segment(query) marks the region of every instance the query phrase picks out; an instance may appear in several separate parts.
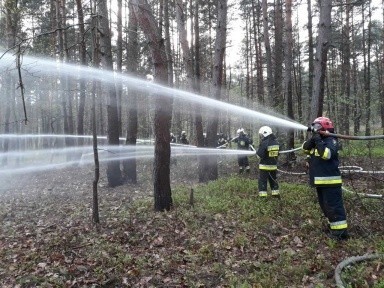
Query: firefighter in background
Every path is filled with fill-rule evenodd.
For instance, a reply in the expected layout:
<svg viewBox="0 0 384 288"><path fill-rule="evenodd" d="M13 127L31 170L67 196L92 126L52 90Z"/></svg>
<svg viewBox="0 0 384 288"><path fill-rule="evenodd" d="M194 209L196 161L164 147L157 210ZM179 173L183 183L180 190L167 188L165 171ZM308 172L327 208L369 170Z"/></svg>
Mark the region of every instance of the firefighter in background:
<svg viewBox="0 0 384 288"><path fill-rule="evenodd" d="M240 150L249 150L250 146L253 142L252 139L249 138L242 127L237 130L237 137L232 141L236 143L237 143L237 148ZM248 156L244 155L238 155L238 159L239 171L240 175L242 172L243 174L244 168L247 173L250 173L250 168L249 163Z"/></svg>
<svg viewBox="0 0 384 288"><path fill-rule="evenodd" d="M225 137L224 133L218 133L217 148L226 148L228 144L228 142L226 136Z"/></svg>
<svg viewBox="0 0 384 288"><path fill-rule="evenodd" d="M180 143L182 144L189 145L189 140L188 142L187 136L185 131L182 131L181 134L180 139Z"/></svg>
<svg viewBox="0 0 384 288"><path fill-rule="evenodd" d="M256 152L257 157L260 159L259 165L259 169L258 188L260 197L265 197L268 195L267 190L268 182L271 189L271 195L280 199L279 186L277 179L277 161L280 147L278 142L270 127L268 126L264 126L259 129L260 143L259 147Z"/></svg>
<svg viewBox="0 0 384 288"><path fill-rule="evenodd" d="M177 140L173 133L170 133L170 143L176 143L177 141Z"/></svg>
<svg viewBox="0 0 384 288"><path fill-rule="evenodd" d="M307 131L312 131L312 137L308 140L304 142L302 147L304 151L309 157L309 173L310 185L316 187L318 201L323 214L327 218L329 223L328 228L327 235L336 240L344 240L348 238L348 228L342 194L342 183L341 174L339 168L338 149L338 143L337 138L330 136L324 136L318 131L328 131L334 134L334 127L333 123L329 118L323 117L317 117Z"/></svg>
<svg viewBox="0 0 384 288"><path fill-rule="evenodd" d="M170 141L171 145L174 144L176 144L177 140L173 133L170 133ZM172 156L172 152L170 158L170 163L171 165L175 165L176 167L177 163L177 160L175 156Z"/></svg>

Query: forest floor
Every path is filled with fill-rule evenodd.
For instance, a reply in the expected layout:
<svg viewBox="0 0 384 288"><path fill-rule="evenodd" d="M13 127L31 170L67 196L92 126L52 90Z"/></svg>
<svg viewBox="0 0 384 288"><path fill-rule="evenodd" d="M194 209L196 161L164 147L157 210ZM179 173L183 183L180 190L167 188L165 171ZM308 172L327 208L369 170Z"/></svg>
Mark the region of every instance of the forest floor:
<svg viewBox="0 0 384 288"><path fill-rule="evenodd" d="M171 182L174 200L174 210L158 214L153 211L153 186L151 178L152 164L143 162L138 165L138 184L108 188L103 166L98 187L100 222L98 226L92 225L92 191L93 167L74 167L9 177L0 184L0 287L335 287L334 270L340 262L348 257L374 253L384 253L384 217L383 200L362 198L355 194L346 195L345 200L351 236L348 241L338 242L328 238L322 231L325 221L321 216L314 194L307 186L307 175L298 175L305 170L303 162L285 168L287 173L279 173L282 196L281 200L257 198L257 172L254 168L250 175L237 176L237 164L234 158L219 160L220 180L207 184L198 184L194 160L178 160L171 170ZM355 268L348 268L343 275L345 281L353 287L384 287L384 259L362 262ZM345 177L344 183L350 189L365 193L384 194L384 175L352 175ZM371 171L372 164L361 158L351 158L342 165L360 165ZM384 159L374 164L384 170Z"/></svg>

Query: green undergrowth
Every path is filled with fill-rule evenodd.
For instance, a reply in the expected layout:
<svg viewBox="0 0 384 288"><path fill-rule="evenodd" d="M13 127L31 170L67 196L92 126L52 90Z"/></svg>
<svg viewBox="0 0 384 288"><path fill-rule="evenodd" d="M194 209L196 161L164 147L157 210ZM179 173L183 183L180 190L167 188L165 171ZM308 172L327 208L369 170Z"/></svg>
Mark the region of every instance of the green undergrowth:
<svg viewBox="0 0 384 288"><path fill-rule="evenodd" d="M367 157L378 158L384 155L384 139L372 140L347 140L343 139L339 141L342 143L342 149L339 154L343 157L348 157L352 155L355 157L363 156Z"/></svg>
<svg viewBox="0 0 384 288"><path fill-rule="evenodd" d="M205 233L207 237L204 245L195 255L202 257L206 262L223 266L224 273L222 282L232 287L280 287L293 285L294 287L311 283L320 287L329 287L333 281L332 267L349 255L358 255L374 251L381 252L383 241L380 236L380 222L372 231L365 233L358 229L368 229L377 215L382 215L382 202L375 200L356 200L354 195L345 195L348 212L361 217L357 220L352 219L357 227L351 229L352 238L348 242L340 243L326 237L322 231L326 223L319 210L314 191L306 185L281 183L281 200L270 197L262 198L257 197L257 180L240 177L232 177L193 187L178 187L173 193L175 205L174 213L183 220L191 234ZM362 271L354 274L350 281L347 274L346 282L354 281L355 277L365 279L371 276ZM379 283L375 274L370 283ZM379 267L379 274L382 280L383 270ZM221 254L223 246L227 253ZM364 213L371 214L365 219ZM225 263L219 265L218 260Z"/></svg>
<svg viewBox="0 0 384 288"><path fill-rule="evenodd" d="M172 190L173 210L165 212L153 212L153 198L130 201L122 195L102 195L101 210L101 223L97 230L90 226L88 212L82 203L83 199L63 207L46 205L38 210L38 204L23 203L24 214L20 216L14 206L8 209L4 205L0 208L3 224L0 239L1 246L0 283L2 287L231 287L335 287L334 270L338 263L348 257L373 253L384 253L383 227L377 218L382 217L382 202L368 199L358 199L352 194L345 194L345 201L350 220L352 239L340 243L326 237L321 230L326 222L322 217L313 190L306 185L298 184L280 183L281 199L257 197L257 180L237 176L197 185L179 185ZM383 262L378 260L357 265L343 272L343 278L348 287L382 287L384 279ZM43 218L43 214L47 219L37 224L27 219ZM56 215L61 215L57 222L53 221Z"/></svg>

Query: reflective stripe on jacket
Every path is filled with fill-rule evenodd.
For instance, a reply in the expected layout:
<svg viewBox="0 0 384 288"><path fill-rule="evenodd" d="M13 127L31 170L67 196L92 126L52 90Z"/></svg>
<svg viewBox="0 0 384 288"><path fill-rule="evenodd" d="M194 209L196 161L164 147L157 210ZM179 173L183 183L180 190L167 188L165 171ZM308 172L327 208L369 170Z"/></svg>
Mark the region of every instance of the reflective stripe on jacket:
<svg viewBox="0 0 384 288"><path fill-rule="evenodd" d="M277 170L277 161L279 153L279 149L280 147L274 134L271 134L261 140L260 145L256 153L256 155L260 158L259 169L261 170L272 171Z"/></svg>

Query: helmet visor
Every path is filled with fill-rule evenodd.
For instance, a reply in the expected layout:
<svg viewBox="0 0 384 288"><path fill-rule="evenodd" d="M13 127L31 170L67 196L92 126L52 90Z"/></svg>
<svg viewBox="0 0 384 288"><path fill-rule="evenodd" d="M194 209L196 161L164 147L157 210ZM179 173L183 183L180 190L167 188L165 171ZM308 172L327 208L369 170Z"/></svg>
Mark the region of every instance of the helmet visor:
<svg viewBox="0 0 384 288"><path fill-rule="evenodd" d="M322 130L323 128L321 124L319 123L312 123L312 126L313 130L317 131L318 130Z"/></svg>

